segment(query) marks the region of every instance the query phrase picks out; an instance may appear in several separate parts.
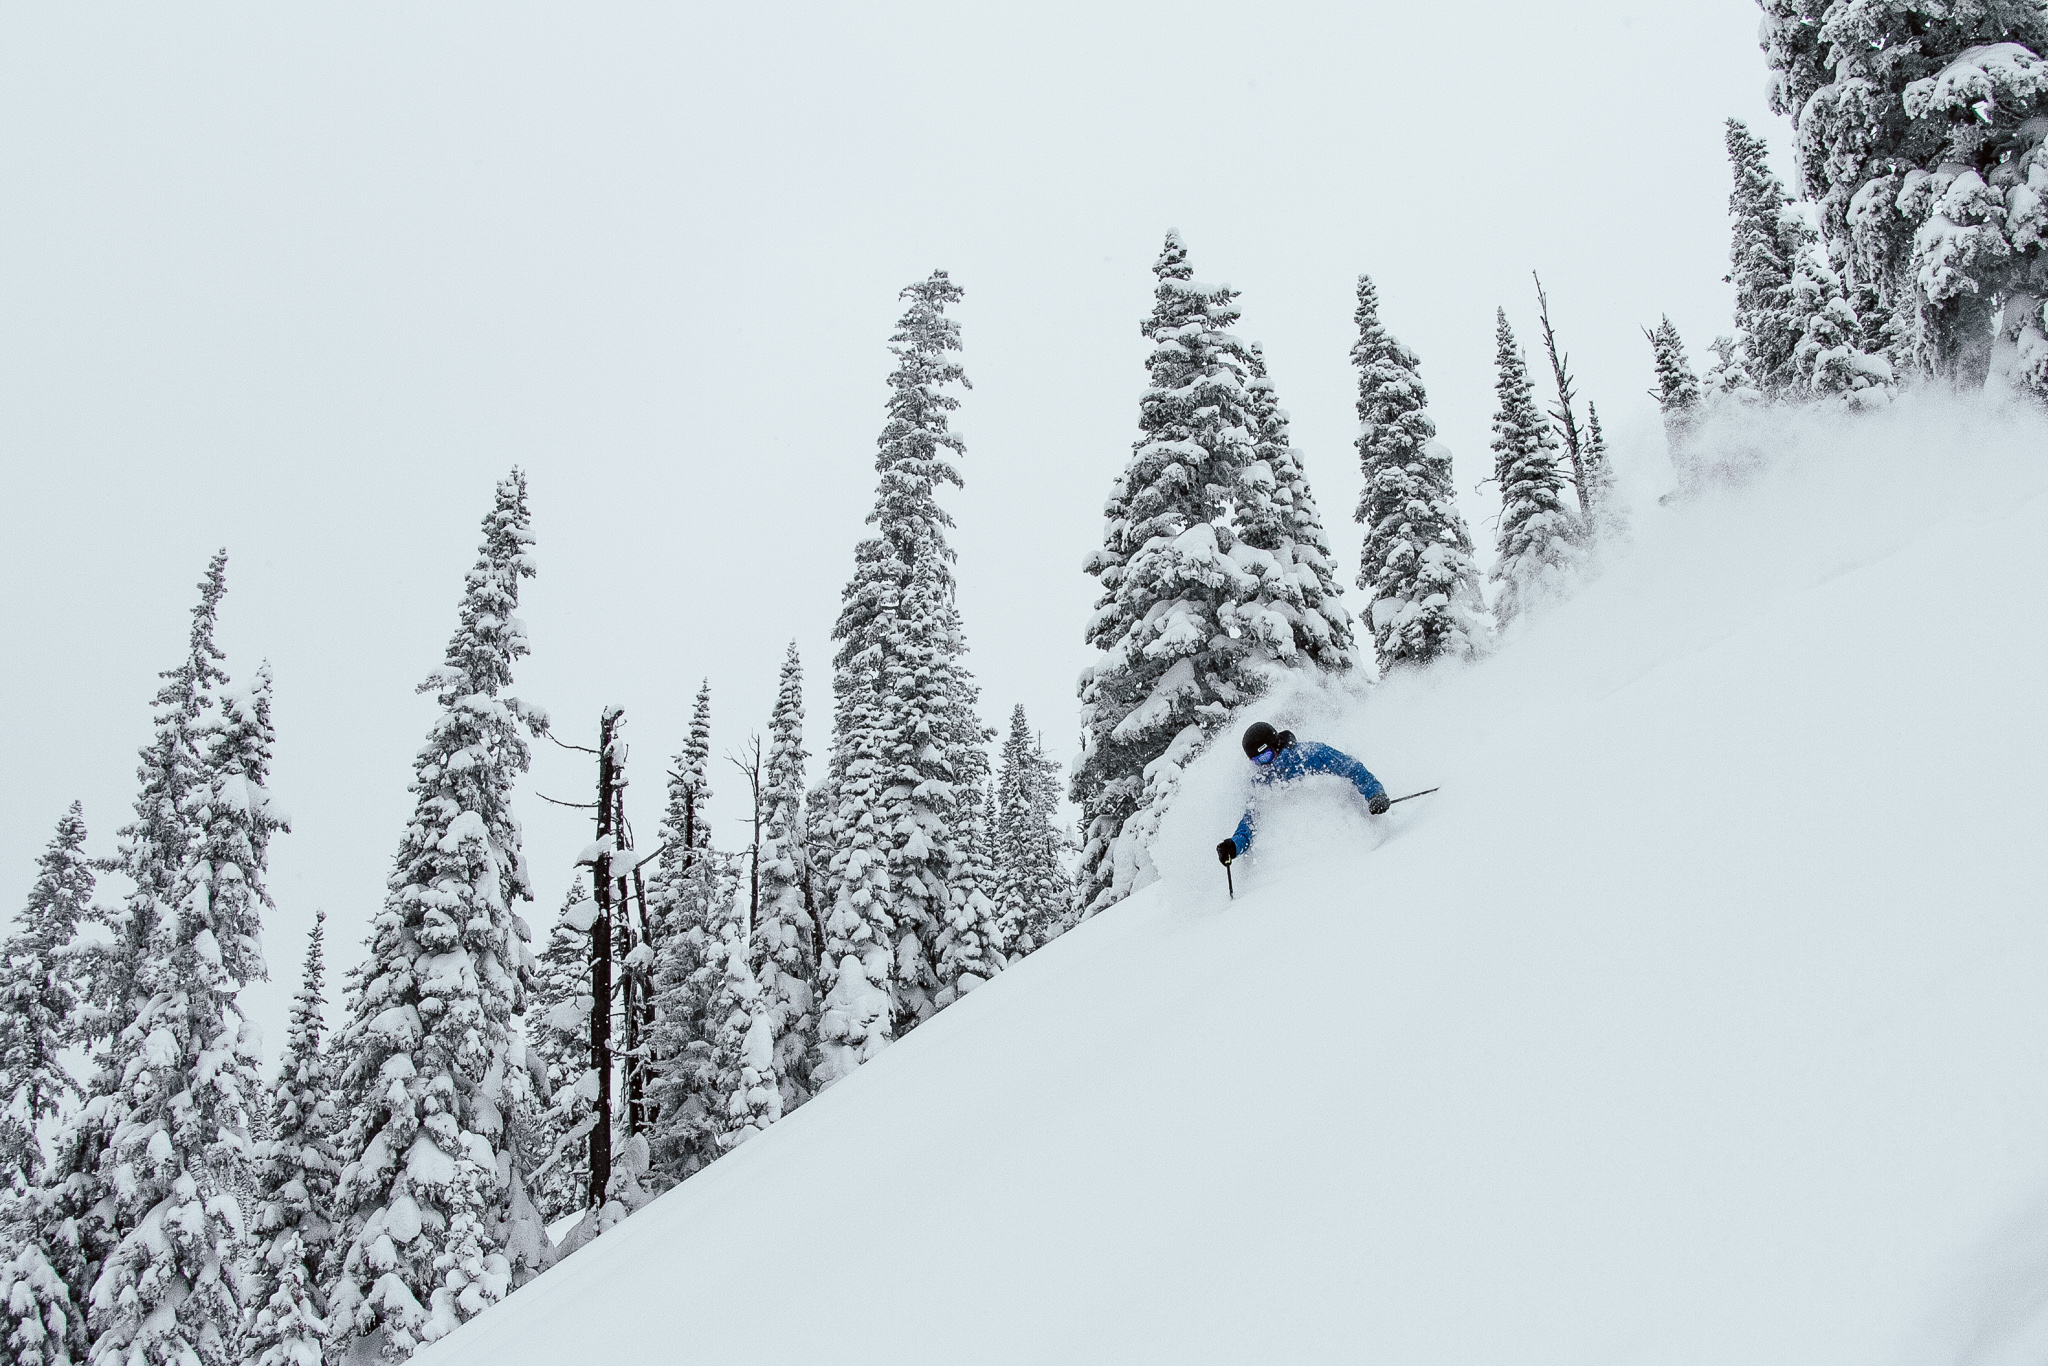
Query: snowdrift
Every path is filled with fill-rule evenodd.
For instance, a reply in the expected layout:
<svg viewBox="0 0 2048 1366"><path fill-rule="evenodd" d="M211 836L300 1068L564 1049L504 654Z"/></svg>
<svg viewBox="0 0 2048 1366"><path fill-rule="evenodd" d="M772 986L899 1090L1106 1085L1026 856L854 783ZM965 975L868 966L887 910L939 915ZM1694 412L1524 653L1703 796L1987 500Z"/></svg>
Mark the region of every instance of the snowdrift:
<svg viewBox="0 0 2048 1366"><path fill-rule="evenodd" d="M2048 425L2020 414L1916 402L1875 418L1774 423L1763 471L1668 508L1639 499L1635 544L1480 665L1399 679L1360 698L1298 699L1281 720L1362 756L1396 792L1444 786L1376 823L1308 792L1268 818L1230 902L1211 849L1237 816L1242 761L1218 752L1195 767L1159 847L1166 878L978 991L841 1085L420 1357L425 1366L523 1366L585 1361L1052 1362L1752 1363L2015 1362L2048 1354L2048 908L2040 883L2048 747L2038 549L2048 543Z"/></svg>

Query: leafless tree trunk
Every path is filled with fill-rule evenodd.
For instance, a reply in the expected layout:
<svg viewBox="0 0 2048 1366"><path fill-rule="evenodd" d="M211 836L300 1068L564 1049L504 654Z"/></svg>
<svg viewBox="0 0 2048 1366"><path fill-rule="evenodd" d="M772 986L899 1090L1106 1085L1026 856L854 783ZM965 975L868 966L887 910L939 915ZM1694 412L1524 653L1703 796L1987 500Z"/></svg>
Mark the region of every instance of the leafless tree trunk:
<svg viewBox="0 0 2048 1366"><path fill-rule="evenodd" d="M617 773L614 746L621 712L609 707L601 713L597 805L598 850L593 866L593 891L598 912L591 928L592 1003L590 1021L591 1066L598 1082L588 1143L590 1184L586 1203L592 1208L602 1206L610 1174L612 1081L611 1018L613 1006L613 945L612 896L615 879L613 849L618 833Z"/></svg>
<svg viewBox="0 0 2048 1366"><path fill-rule="evenodd" d="M760 736L750 737L749 748L739 756L728 756L729 761L748 778L751 794L750 895L749 913L745 929L750 940L758 918L760 890L760 854L763 817L762 791L763 758Z"/></svg>
<svg viewBox="0 0 2048 1366"><path fill-rule="evenodd" d="M1590 520L1591 510L1582 458L1582 442L1574 411L1575 392L1568 368L1568 357L1560 353L1548 314L1547 297L1538 276L1532 272L1538 294L1540 326L1558 393L1558 406L1550 411L1558 425L1571 463L1573 483L1582 516Z"/></svg>

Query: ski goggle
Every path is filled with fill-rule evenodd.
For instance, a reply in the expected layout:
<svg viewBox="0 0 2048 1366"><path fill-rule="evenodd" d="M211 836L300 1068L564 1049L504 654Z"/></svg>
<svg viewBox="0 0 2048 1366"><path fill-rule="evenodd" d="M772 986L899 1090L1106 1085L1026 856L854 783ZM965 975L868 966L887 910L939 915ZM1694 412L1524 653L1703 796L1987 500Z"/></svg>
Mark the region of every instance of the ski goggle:
<svg viewBox="0 0 2048 1366"><path fill-rule="evenodd" d="M1259 750L1252 755L1252 760L1255 764L1264 765L1271 763L1277 755L1277 751L1269 746Z"/></svg>

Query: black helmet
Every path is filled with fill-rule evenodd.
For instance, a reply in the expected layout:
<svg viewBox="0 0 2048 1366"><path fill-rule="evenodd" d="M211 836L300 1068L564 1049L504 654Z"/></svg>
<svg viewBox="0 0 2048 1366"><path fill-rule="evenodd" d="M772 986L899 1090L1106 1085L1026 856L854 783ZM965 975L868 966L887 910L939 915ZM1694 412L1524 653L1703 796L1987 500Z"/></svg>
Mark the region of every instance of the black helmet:
<svg viewBox="0 0 2048 1366"><path fill-rule="evenodd" d="M1295 737L1291 731L1278 731L1268 723L1261 721L1251 725L1243 735L1242 746L1247 757L1251 758L1268 749L1278 752L1294 742Z"/></svg>

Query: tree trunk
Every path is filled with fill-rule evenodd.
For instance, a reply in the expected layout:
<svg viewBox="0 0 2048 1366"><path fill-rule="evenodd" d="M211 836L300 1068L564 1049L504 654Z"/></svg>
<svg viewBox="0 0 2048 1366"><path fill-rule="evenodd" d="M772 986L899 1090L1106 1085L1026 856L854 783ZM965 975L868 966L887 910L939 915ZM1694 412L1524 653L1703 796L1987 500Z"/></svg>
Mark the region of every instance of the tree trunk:
<svg viewBox="0 0 2048 1366"><path fill-rule="evenodd" d="M1538 296L1540 325L1559 398L1559 406L1551 411L1551 415L1558 424L1572 468L1572 480L1582 516L1590 522L1592 511L1588 494L1586 473L1582 464L1582 443L1573 408L1575 393L1568 369L1568 358L1560 355L1548 313L1547 298L1539 277L1535 277Z"/></svg>
<svg viewBox="0 0 2048 1366"><path fill-rule="evenodd" d="M592 1209L603 1205L611 1164L611 1084L612 1076L611 1025L613 977L612 908L613 883L611 842L616 836L615 770L613 744L619 712L608 708L601 714L597 803L598 817L598 852L592 869L597 914L591 928L592 1006L590 1020L591 1065L598 1083L588 1144L590 1181L587 1202Z"/></svg>

